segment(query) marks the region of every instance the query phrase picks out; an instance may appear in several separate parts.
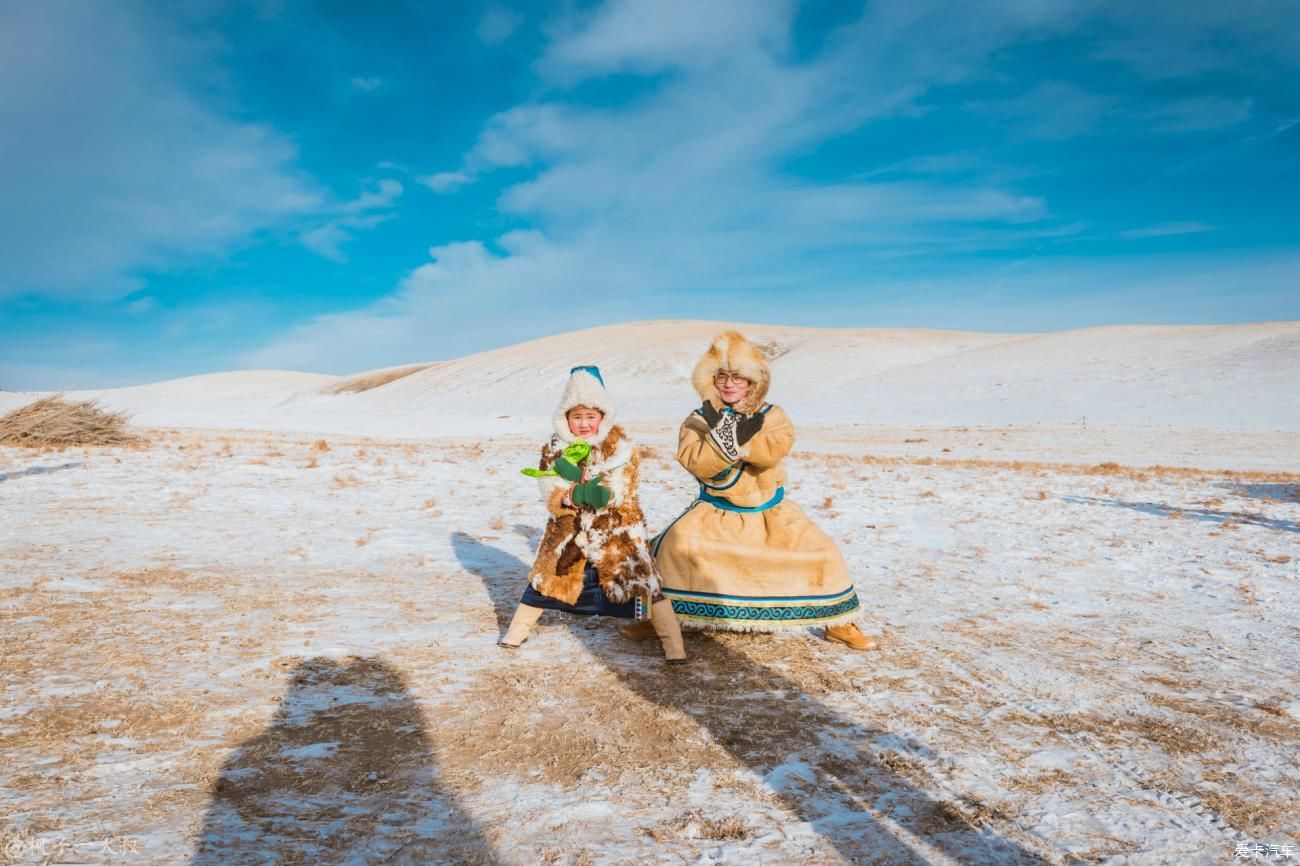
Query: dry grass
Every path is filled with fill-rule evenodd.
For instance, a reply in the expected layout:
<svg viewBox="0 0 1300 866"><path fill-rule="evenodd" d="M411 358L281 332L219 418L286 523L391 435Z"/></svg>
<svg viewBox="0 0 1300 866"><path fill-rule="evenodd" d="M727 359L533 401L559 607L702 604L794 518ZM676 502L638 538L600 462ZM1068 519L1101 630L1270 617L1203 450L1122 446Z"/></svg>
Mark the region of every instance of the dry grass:
<svg viewBox="0 0 1300 866"><path fill-rule="evenodd" d="M752 834L752 830L739 815L733 815L723 818L711 818L702 810L695 809L680 815L664 827L647 828L647 832L658 841L666 841L675 837L697 838L715 841L733 841L746 839Z"/></svg>
<svg viewBox="0 0 1300 866"><path fill-rule="evenodd" d="M332 394L359 393L383 386L428 368L430 364L423 364L404 367L353 376L338 383L329 388L328 393Z"/></svg>
<svg viewBox="0 0 1300 866"><path fill-rule="evenodd" d="M1287 805L1278 800L1286 798L1249 798L1223 792L1200 789L1191 792L1233 828L1250 834L1256 838L1265 839L1286 831L1293 824L1294 816Z"/></svg>
<svg viewBox="0 0 1300 866"><path fill-rule="evenodd" d="M821 459L833 462L855 462L870 466L892 467L913 466L929 466L1036 474L1049 473L1065 475L1108 475L1146 482L1152 478L1219 479L1240 482L1255 482L1285 484L1300 483L1300 473L1261 471L1241 471L1155 465L1143 467L1124 466L1113 462L1086 464L1022 460L1001 460L962 458L905 457L824 455Z"/></svg>
<svg viewBox="0 0 1300 866"><path fill-rule="evenodd" d="M38 400L11 412L0 419L0 444L30 447L58 447L104 445L128 445L142 442L143 438L129 430L129 413L108 411L102 408L97 401L69 401L60 394Z"/></svg>
<svg viewBox="0 0 1300 866"><path fill-rule="evenodd" d="M1038 719L1021 713L1013 713L1008 717L1036 726L1046 726L1055 731L1093 736L1108 746L1129 744L1134 737L1145 740L1157 746L1173 757L1197 756L1213 752L1223 746L1222 738L1216 734L1190 724L1146 716L1119 717L1099 717L1087 714L1047 714Z"/></svg>

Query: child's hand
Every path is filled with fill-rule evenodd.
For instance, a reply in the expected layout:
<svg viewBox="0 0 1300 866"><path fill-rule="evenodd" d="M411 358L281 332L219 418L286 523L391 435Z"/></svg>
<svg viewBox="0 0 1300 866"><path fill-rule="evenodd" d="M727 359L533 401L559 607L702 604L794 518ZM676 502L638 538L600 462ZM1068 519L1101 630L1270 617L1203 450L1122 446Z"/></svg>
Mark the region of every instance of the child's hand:
<svg viewBox="0 0 1300 866"><path fill-rule="evenodd" d="M574 505L580 507L589 507L593 509L600 509L606 507L612 498L612 492L600 482L603 476L599 476L589 481L577 484L572 489L570 498Z"/></svg>
<svg viewBox="0 0 1300 866"><path fill-rule="evenodd" d="M567 481L572 482L580 482L582 479L582 469L565 457L561 457L556 459L553 465L554 470L557 475Z"/></svg>

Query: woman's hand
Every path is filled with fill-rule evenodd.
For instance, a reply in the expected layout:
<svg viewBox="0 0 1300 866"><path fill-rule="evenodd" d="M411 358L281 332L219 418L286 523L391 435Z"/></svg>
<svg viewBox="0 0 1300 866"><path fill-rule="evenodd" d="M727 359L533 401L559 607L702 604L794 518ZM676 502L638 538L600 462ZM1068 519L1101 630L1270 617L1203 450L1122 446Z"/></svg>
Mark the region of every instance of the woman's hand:
<svg viewBox="0 0 1300 866"><path fill-rule="evenodd" d="M738 443L742 446L749 442L753 437L763 426L765 415L759 412L746 416L739 416L736 426L736 435Z"/></svg>
<svg viewBox="0 0 1300 866"><path fill-rule="evenodd" d="M721 411L717 410L710 401L705 400L699 412L710 428L710 436L724 456L733 461L740 459L739 449L752 439L763 426L765 416L761 413L746 415L740 414L729 408Z"/></svg>

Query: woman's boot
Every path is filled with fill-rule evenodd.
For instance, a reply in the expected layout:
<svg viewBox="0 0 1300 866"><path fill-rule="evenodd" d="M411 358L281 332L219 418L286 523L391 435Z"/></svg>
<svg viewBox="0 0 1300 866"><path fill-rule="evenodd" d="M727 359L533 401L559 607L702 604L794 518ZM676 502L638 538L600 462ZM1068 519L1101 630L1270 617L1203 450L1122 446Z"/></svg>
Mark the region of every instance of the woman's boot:
<svg viewBox="0 0 1300 866"><path fill-rule="evenodd" d="M507 631L498 642L499 646L509 649L518 648L528 637L532 627L537 622L544 609L520 603L517 608Z"/></svg>
<svg viewBox="0 0 1300 866"><path fill-rule="evenodd" d="M863 651L878 649L878 643L872 638L862 633L855 623L850 622L826 627L825 632L825 639L832 642L839 642L853 649Z"/></svg>
<svg viewBox="0 0 1300 866"><path fill-rule="evenodd" d="M662 599L652 605L650 622L662 645L667 664L685 664L688 659L679 625L670 600Z"/></svg>

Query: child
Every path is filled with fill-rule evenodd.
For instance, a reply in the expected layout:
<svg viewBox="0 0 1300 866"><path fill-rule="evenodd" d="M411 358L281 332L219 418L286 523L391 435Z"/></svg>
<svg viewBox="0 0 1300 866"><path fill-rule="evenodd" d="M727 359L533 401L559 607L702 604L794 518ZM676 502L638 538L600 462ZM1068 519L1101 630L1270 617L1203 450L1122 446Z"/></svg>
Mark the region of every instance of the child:
<svg viewBox="0 0 1300 866"><path fill-rule="evenodd" d="M539 469L549 473L538 478L550 517L528 583L510 625L498 645L512 649L521 645L544 609L634 619L638 602L649 605L650 623L661 641L668 664L683 663L688 660L672 605L659 594L659 577L648 547L644 518L635 495L639 460L623 429L613 423L614 407L596 366L574 367L553 418L555 435L543 446ZM580 454L582 441L592 446L588 455L569 463L563 453ZM561 462L565 474L548 474Z"/></svg>

